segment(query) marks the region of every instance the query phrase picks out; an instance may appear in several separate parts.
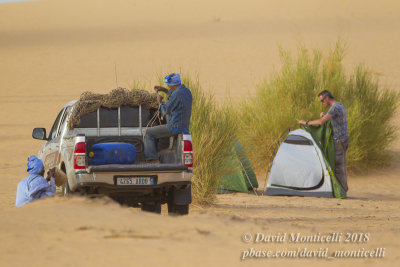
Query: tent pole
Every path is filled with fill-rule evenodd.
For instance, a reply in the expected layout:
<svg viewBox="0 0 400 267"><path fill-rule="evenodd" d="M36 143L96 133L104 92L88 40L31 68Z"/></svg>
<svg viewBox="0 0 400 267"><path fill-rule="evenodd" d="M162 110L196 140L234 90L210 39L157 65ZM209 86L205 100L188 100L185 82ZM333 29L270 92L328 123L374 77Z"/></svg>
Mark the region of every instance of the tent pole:
<svg viewBox="0 0 400 267"><path fill-rule="evenodd" d="M248 175L241 161L239 160L240 163L243 170L244 170L246 177L252 188L256 196L258 196L257 192L256 191L254 188L254 187L251 182L249 177L248 176Z"/></svg>

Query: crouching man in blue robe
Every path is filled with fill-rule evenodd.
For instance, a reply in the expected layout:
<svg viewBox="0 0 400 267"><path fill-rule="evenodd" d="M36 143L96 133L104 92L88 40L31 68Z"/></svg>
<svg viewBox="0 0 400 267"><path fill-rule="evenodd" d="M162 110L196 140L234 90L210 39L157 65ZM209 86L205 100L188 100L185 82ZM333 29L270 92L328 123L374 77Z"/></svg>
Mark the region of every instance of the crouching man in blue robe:
<svg viewBox="0 0 400 267"><path fill-rule="evenodd" d="M48 174L50 178L50 185L48 182L43 176L45 171L43 161L34 156L29 156L27 166L27 171L30 175L19 182L17 189L16 202L16 206L22 206L32 201L43 198L49 196L53 196L56 190L55 179L53 178L54 174L53 170L50 170Z"/></svg>

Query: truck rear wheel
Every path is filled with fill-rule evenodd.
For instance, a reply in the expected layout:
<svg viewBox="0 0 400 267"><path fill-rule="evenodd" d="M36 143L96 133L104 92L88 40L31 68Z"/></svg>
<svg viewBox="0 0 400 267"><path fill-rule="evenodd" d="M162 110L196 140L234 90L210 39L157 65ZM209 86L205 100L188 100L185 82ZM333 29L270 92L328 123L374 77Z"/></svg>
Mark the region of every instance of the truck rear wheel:
<svg viewBox="0 0 400 267"><path fill-rule="evenodd" d="M189 212L189 205L191 202L191 186L187 187L189 188L184 189L180 189L172 188L168 193L167 200L168 210L168 214L173 215L187 215Z"/></svg>
<svg viewBox="0 0 400 267"><path fill-rule="evenodd" d="M180 205L168 202L168 214L173 215L187 215L189 212L189 204L184 205Z"/></svg>
<svg viewBox="0 0 400 267"><path fill-rule="evenodd" d="M146 203L142 203L141 210L144 211L156 213L161 214L161 203L159 202L144 202Z"/></svg>

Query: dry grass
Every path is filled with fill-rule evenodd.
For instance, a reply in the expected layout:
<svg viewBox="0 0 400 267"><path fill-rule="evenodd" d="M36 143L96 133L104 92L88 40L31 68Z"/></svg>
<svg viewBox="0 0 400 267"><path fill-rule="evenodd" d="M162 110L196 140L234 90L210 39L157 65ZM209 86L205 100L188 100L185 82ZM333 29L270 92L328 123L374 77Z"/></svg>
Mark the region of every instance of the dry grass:
<svg viewBox="0 0 400 267"><path fill-rule="evenodd" d="M190 129L193 141L194 157L194 175L192 187L194 200L198 203L203 204L210 204L214 201L216 192L218 188L221 176L230 172L231 170L224 168L225 163L230 160L230 153L234 145L235 139L233 137L236 126L236 123L231 115L228 105L224 104L218 106L213 95L202 91L198 77L191 79L189 75L184 75L183 83L191 90L193 97L193 103Z"/></svg>

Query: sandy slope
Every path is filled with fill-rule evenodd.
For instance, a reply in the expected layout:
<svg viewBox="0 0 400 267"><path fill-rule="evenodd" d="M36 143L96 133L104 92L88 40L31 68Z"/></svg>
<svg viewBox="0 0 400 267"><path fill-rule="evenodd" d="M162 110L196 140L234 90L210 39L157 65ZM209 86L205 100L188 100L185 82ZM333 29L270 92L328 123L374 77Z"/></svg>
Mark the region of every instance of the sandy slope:
<svg viewBox="0 0 400 267"><path fill-rule="evenodd" d="M171 265L260 265L293 264L354 266L368 264L377 265L394 265L399 262L399 186L400 156L396 157L391 167L362 176L350 176L350 199L341 200L288 197L257 197L243 194L220 196L215 207L205 209L193 207L190 217L174 218L143 213L100 200L68 199L55 198L35 203L19 209L14 208L16 185L25 175L26 158L39 150L41 142L31 139L32 128L41 126L49 129L62 105L86 90L105 92L119 85L128 87L136 80L145 82L149 88L155 81L155 75L182 68L190 72L198 72L205 88L214 92L221 100L228 88L235 100L254 92L254 84L279 65L278 45L294 51L299 40L311 46L328 50L340 35L349 44L345 61L348 68L359 62L364 62L381 75L382 82L396 89L400 86L400 52L400 5L398 1L325 1L311 0L293 1L285 0L211 1L163 0L141 1L52 0L0 4L0 176L2 180L0 202L0 266L40 265L81 266L118 264L130 267L134 261L138 266ZM248 244L241 241L241 234L261 232L271 234L298 231L311 234L354 231L371 233L371 240L365 244L302 244L293 246L303 248L386 248L386 259L294 260L261 259L240 262L241 251L252 247L262 249L284 249L291 244ZM400 140L393 145L393 152L400 155Z"/></svg>
<svg viewBox="0 0 400 267"><path fill-rule="evenodd" d="M203 208L192 205L190 216L180 217L170 217L166 215L155 215L141 212L136 209L122 207L106 199L93 200L82 198L65 199L60 197L39 201L20 208L7 209L1 212L0 221L0 234L2 241L0 245L0 266L45 266L53 264L60 266L105 266L111 264L115 266L225 266L293 264L297 265L322 266L362 266L366 264L374 266L397 266L400 256L398 252L400 233L399 193L391 189L400 187L400 182L395 175L377 174L372 176L352 178L350 185L353 189L348 200L293 197L271 197L240 194L219 196L217 204L213 207ZM382 248L385 253L384 258L370 259L359 258L343 259L312 258L308 259L288 259L264 258L240 260L244 252L250 249L266 251L303 250L327 251L332 256L335 250L371 250ZM337 234L342 236L338 242L326 243L311 242L303 243L290 243L289 235L298 233L303 236ZM253 242L258 233L265 235L287 235L283 242ZM345 243L347 233L370 234L367 242L353 243ZM242 240L243 234L251 234L253 239L247 243ZM383 178L387 183L380 183Z"/></svg>

